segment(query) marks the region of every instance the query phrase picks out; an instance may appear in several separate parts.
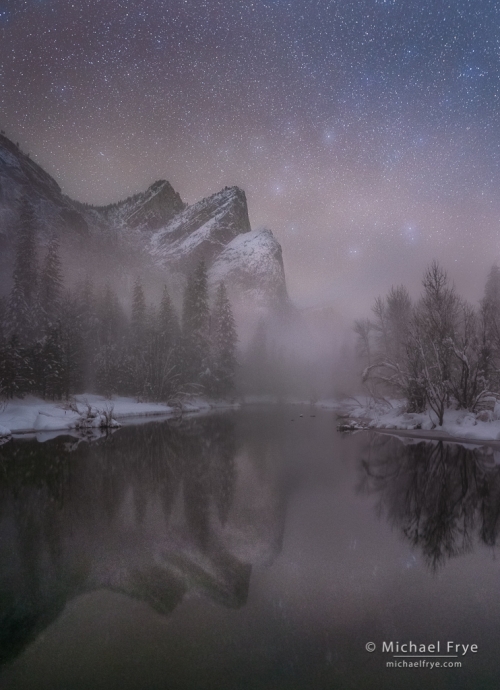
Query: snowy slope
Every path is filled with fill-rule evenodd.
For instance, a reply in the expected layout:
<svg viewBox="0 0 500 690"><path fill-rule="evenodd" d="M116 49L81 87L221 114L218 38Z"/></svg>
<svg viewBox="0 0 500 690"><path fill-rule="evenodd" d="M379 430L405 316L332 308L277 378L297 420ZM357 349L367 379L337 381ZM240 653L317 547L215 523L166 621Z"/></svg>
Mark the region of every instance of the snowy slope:
<svg viewBox="0 0 500 690"><path fill-rule="evenodd" d="M202 257L210 265L224 247L239 234L250 232L250 226L245 193L235 186L223 190L188 207L174 217L172 221L153 235L150 240L149 249L156 262L162 265L174 265L192 269Z"/></svg>
<svg viewBox="0 0 500 690"><path fill-rule="evenodd" d="M37 214L42 235L52 227L59 228L69 224L76 232L88 232L87 222L79 213L78 204L65 197L56 181L26 155L13 143L4 136L0 134L0 247L7 248L15 242L16 226L19 211L18 204L23 197L29 199Z"/></svg>
<svg viewBox="0 0 500 690"><path fill-rule="evenodd" d="M156 230L172 219L175 215L183 211L186 206L179 195L166 180L158 180L149 187L145 192L137 194L121 202L104 207L99 207L94 210L105 219L105 221L118 227L138 229L143 232Z"/></svg>

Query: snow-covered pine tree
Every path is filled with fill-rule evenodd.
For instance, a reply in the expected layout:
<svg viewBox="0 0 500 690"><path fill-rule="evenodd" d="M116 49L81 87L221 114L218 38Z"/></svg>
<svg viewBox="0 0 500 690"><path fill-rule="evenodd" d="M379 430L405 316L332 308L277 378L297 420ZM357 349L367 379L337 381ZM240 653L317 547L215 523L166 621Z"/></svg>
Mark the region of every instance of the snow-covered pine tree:
<svg viewBox="0 0 500 690"><path fill-rule="evenodd" d="M55 232L50 239L48 248L40 276L40 304L42 311L42 318L45 329L52 329L56 324L60 316L60 312L63 288L63 284L61 264L59 253L59 244Z"/></svg>
<svg viewBox="0 0 500 690"><path fill-rule="evenodd" d="M36 221L34 212L30 203L23 199L20 211L20 219L19 238L16 246L13 275L13 283L9 300L7 318L7 332L9 337L15 335L20 346L24 346L33 340L37 333L38 314L36 308L36 299L38 278L36 242Z"/></svg>
<svg viewBox="0 0 500 690"><path fill-rule="evenodd" d="M208 295L207 269L204 261L201 261L194 273L189 276L184 294L182 320L182 343L181 352L183 378L184 382L190 384L204 384L210 374L209 367L209 323L210 317Z"/></svg>
<svg viewBox="0 0 500 690"><path fill-rule="evenodd" d="M234 382L237 363L236 357L237 335L235 322L225 284L221 282L217 289L211 322L212 364L212 388L211 393L217 397L225 397L234 391Z"/></svg>

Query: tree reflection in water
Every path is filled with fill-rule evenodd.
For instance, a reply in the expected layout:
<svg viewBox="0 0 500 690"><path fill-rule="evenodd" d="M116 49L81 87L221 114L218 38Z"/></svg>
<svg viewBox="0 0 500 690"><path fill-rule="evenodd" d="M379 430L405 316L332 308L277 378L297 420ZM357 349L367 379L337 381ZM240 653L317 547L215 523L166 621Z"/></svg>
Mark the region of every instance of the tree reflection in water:
<svg viewBox="0 0 500 690"><path fill-rule="evenodd" d="M470 551L476 539L490 546L495 546L500 525L500 466L494 462L497 453L489 447L470 447L442 441L401 440L397 438L377 434L371 441L362 460L363 474L360 487L362 491L379 494L378 508L413 544L421 549L428 564L435 570L448 559Z"/></svg>
<svg viewBox="0 0 500 690"><path fill-rule="evenodd" d="M172 423L156 423L127 428L89 444L64 435L43 443L32 440L10 442L0 448L0 662L13 658L62 611L67 601L78 594L105 588L145 601L161 614L168 614L178 605L187 591L197 591L229 607L241 607L247 599L252 557L245 558L243 527L237 509L230 520L238 480L237 463L253 465L252 439L236 441L234 422L230 414L189 420L177 427ZM255 491L259 510L267 524L283 529L285 507L273 478L267 475ZM268 535L258 534L265 557L281 542L271 528ZM263 471L259 461L257 468L243 467L246 479ZM252 486L244 491L247 503L252 501ZM270 497L262 511L262 495ZM252 556L261 548L252 543Z"/></svg>

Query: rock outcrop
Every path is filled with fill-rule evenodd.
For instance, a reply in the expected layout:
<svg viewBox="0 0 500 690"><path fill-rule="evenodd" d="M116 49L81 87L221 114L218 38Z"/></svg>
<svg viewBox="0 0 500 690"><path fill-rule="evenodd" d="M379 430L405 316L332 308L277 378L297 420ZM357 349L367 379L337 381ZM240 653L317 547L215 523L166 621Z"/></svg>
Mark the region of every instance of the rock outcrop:
<svg viewBox="0 0 500 690"><path fill-rule="evenodd" d="M40 241L43 245L51 232L59 233L69 255L77 253L80 264L108 273L138 271L137 261L145 262L145 267L170 274L174 283L179 286L202 258L207 264L210 282L213 287L221 280L226 281L232 298L260 311L271 309L286 309L288 301L281 247L269 229L252 231L245 193L237 187L228 187L192 205L186 205L168 181L160 180L151 185L147 190L120 202L101 207L90 206L73 200L63 194L57 182L7 138L0 134L0 289L7 290L18 229L19 211L22 202L29 202L35 210Z"/></svg>

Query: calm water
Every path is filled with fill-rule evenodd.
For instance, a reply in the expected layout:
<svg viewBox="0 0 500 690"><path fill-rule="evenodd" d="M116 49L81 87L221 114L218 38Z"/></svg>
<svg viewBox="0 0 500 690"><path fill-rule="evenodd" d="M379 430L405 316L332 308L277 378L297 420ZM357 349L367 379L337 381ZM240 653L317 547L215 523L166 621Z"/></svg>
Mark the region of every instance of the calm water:
<svg viewBox="0 0 500 690"><path fill-rule="evenodd" d="M91 443L63 436L49 440L14 441L0 447L0 687L5 688L72 690L88 689L249 690L404 688L500 688L500 568L496 544L500 523L500 466L493 451L363 433L341 437L333 414L293 407L244 411L178 422L157 422L124 428ZM382 644L389 643L437 644L445 655L447 642L479 645L477 652L458 657L462 668L387 668L397 650L382 652ZM369 641L378 647L371 653L364 648Z"/></svg>

